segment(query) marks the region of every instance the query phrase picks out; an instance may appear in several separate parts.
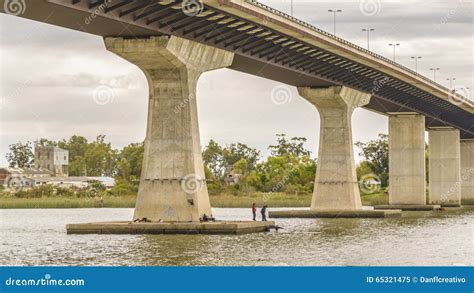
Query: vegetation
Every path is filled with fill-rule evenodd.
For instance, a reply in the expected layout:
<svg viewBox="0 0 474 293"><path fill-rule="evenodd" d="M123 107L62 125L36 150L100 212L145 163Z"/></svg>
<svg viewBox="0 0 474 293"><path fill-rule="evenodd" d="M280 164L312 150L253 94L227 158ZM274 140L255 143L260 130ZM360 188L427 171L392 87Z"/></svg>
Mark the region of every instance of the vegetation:
<svg viewBox="0 0 474 293"><path fill-rule="evenodd" d="M310 157L311 152L305 148L306 138L302 137L287 138L284 134L277 134L275 145L269 145L270 155L263 160L259 151L241 143L235 143L223 147L212 139L203 150L203 159L212 205L216 207L248 207L251 203L266 204L271 207L280 206L310 206L317 164L316 160ZM53 141L43 138L34 143L44 146L56 146L69 151L69 164L70 176L112 176L117 180L114 188L107 190L98 182L86 189L57 187L49 185L42 185L34 188L9 191L0 190L0 208L15 207L94 207L98 205L105 207L133 207L141 172L144 149L144 143L132 143L120 150L113 149L102 134L93 141L88 141L85 137L74 135L67 139ZM357 175L360 180L364 175L371 174L380 179L382 188L388 184L388 136L380 134L378 139L367 143L357 143L366 159L357 166ZM7 156L10 166L29 166L33 159L32 143L28 142L26 144L18 143L10 146L10 151ZM366 193L362 198L365 204L376 204L387 203L387 197L379 187L375 190L361 190Z"/></svg>

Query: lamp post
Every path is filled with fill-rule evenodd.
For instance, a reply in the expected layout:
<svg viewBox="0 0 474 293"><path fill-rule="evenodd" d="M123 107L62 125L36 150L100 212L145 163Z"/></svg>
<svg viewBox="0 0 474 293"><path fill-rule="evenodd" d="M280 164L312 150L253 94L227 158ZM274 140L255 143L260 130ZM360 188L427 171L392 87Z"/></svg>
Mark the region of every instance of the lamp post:
<svg viewBox="0 0 474 293"><path fill-rule="evenodd" d="M333 13L333 19L334 31L334 35L336 35L336 14L341 12L343 11L339 9L335 10L337 9L330 9L327 11Z"/></svg>
<svg viewBox="0 0 474 293"><path fill-rule="evenodd" d="M436 83L436 73L439 69L440 71L440 68L430 68L431 71L433 71L434 77L433 79Z"/></svg>
<svg viewBox="0 0 474 293"><path fill-rule="evenodd" d="M394 44L390 43L391 44L387 44L392 47L393 47L393 61L395 61L395 57L396 47L401 45L398 43L395 44L394 42Z"/></svg>
<svg viewBox="0 0 474 293"><path fill-rule="evenodd" d="M452 86L454 80L455 82L456 78L447 78L446 81L447 79L450 83L450 85L449 89L452 90L453 87Z"/></svg>
<svg viewBox="0 0 474 293"><path fill-rule="evenodd" d="M410 56L412 57L410 58L415 60L415 72L418 73L417 70L417 65L418 59L420 59L423 57L419 56Z"/></svg>
<svg viewBox="0 0 474 293"><path fill-rule="evenodd" d="M291 0L291 16L293 16L293 0Z"/></svg>
<svg viewBox="0 0 474 293"><path fill-rule="evenodd" d="M372 28L365 28L361 30L367 32L367 50L369 50L370 46L370 32L375 30Z"/></svg>

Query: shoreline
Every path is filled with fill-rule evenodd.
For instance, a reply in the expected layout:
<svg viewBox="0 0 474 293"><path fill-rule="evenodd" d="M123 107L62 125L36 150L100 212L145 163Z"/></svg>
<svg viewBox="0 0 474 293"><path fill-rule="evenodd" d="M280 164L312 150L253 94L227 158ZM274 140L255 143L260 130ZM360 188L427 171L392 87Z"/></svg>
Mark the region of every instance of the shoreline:
<svg viewBox="0 0 474 293"><path fill-rule="evenodd" d="M0 209L28 209L81 208L135 208L135 195L127 196L115 196L103 197L102 201L98 198L49 197L35 198L0 197ZM231 195L227 194L215 195L210 195L211 206L218 208L247 208L255 202L259 206L266 205L271 208L278 207L310 207L312 194L294 195L289 195L281 193L268 194L258 193L257 194L241 195ZM388 195L381 194L369 194L361 196L363 205L375 205L388 203Z"/></svg>

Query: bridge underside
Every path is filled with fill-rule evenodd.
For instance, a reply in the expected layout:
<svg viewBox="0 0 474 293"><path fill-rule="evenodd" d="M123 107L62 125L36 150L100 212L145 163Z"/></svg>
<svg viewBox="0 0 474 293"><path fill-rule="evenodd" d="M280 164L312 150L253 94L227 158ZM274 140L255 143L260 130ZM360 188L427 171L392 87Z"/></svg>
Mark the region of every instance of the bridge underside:
<svg viewBox="0 0 474 293"><path fill-rule="evenodd" d="M460 129L461 138L474 138L474 129L472 121L472 114L458 106L392 76L387 75L376 69L344 57L344 52L331 52L307 43L300 39L270 29L266 24L267 20L251 21L206 5L198 15L190 16L184 13L180 1L124 0L110 0L106 6L104 0L62 0L30 1L26 2L28 8L22 16L28 18L97 35L130 38L138 38L165 35L173 35L226 50L235 53L234 61L229 68L278 81L298 87L325 87L337 85L343 85L364 92L372 94L372 99L364 108L384 114L394 112L416 112L426 117L426 128L437 126L450 126ZM71 9L75 9L75 13L71 13Z"/></svg>

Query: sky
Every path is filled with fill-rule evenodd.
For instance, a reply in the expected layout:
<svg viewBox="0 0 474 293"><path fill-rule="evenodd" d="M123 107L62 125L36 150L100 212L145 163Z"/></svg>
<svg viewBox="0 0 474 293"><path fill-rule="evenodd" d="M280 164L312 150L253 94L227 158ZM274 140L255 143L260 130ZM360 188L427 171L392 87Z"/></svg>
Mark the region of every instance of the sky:
<svg viewBox="0 0 474 293"><path fill-rule="evenodd" d="M74 134L81 135L93 140L98 134L105 134L113 147L119 149L130 143L144 141L146 125L148 88L144 74L135 66L107 51L100 37L32 21L5 14L0 15L0 167L7 164L5 156L11 143L33 141L42 137L54 140L67 138ZM418 72L433 79L432 67L438 67L437 82L450 87L448 78L455 78L454 86L469 88L466 94L471 100L474 81L473 34L473 0L419 0L378 0L325 1L293 0L293 16L329 32L333 32L333 15L327 9L340 9L336 19L336 35L363 47L367 47L367 36L362 28L373 28L370 37L370 50L393 59L393 50L388 43L401 43L396 52L396 61L414 69L413 56L419 56ZM271 98L273 89L283 85L277 82L227 69L220 69L203 74L198 82L197 95L201 142L203 148L211 138L222 144L241 142L260 150L265 157L269 154L267 146L275 143L277 133L308 138L306 146L316 158L319 139L319 115L315 107L297 95L296 88L290 87L291 94L284 104L276 103ZM388 117L357 108L352 117L354 142L375 139L379 133L388 133ZM290 0L260 1L286 13L291 12ZM360 161L359 150L355 146L356 161Z"/></svg>

